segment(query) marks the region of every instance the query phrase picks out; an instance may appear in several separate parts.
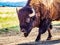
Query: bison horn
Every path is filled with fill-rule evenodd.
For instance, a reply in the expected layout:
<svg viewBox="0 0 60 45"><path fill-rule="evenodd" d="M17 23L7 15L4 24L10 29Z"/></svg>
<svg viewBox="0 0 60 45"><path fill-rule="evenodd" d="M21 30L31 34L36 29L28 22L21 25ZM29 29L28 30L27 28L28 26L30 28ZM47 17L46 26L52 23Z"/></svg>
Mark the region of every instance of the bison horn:
<svg viewBox="0 0 60 45"><path fill-rule="evenodd" d="M35 10L32 8L33 13L28 15L30 16L28 17L32 17L35 16Z"/></svg>

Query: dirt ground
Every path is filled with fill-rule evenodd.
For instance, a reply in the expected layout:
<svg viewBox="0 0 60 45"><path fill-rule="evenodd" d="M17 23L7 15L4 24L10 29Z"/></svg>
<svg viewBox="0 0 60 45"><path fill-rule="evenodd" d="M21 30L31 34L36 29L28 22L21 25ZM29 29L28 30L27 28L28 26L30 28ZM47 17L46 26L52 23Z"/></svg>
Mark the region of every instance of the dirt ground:
<svg viewBox="0 0 60 45"><path fill-rule="evenodd" d="M36 42L35 41L35 40L37 36L38 32L38 28L36 28L32 29L32 30L28 37L26 38L24 37L22 33L20 33L16 35L10 36L7 34L9 36L0 36L0 45L60 45L60 26L58 27L54 26L56 27L53 27L52 31L51 29L52 35L52 39L49 41L46 40L48 35L48 33L47 32L43 34L42 33L41 40L42 41Z"/></svg>

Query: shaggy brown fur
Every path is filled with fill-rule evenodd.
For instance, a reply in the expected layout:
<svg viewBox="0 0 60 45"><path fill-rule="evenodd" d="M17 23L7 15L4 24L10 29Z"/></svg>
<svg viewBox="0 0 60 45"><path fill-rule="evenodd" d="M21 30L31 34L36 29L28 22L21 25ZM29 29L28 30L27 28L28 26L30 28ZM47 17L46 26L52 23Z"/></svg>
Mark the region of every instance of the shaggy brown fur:
<svg viewBox="0 0 60 45"><path fill-rule="evenodd" d="M41 6L42 3L42 0L31 0L30 6L31 5L36 11L38 7L39 8L38 10L39 13L39 9L42 10L42 11L45 10L43 13L44 15L46 11L45 9L48 9L50 11L50 15L49 15L52 20L54 20L58 19L59 21L60 17L60 1L58 0L53 0L52 5L51 3L50 7L47 8L45 4L44 3L44 7ZM40 9L40 6L41 8L43 9ZM47 3L46 1L45 3ZM48 1L50 0L47 0ZM44 1L45 1L45 0L44 0Z"/></svg>
<svg viewBox="0 0 60 45"><path fill-rule="evenodd" d="M39 27L39 33L36 39L36 41L39 41L40 38L42 33L42 34L46 32L46 30L48 30L48 38L47 39L49 40L49 39L51 39L51 37L52 35L51 35L50 29L52 28L51 23L53 20L59 20L60 19L60 2L53 0L53 2L50 4L48 2L45 2L44 4L42 0L28 0L28 2L26 6L21 9L21 10L18 11L20 13L18 13L19 22L20 22L20 27L25 30L22 30L23 32L26 32L24 33L25 37L27 37L33 27ZM31 17L29 17L29 14L32 14L33 11L32 10L33 7L35 11L35 16L31 18ZM26 23L26 19L29 18L30 21L29 23ZM47 0L47 1L50 1L50 0ZM45 3L47 3L46 5ZM45 0L46 1L46 0ZM28 28L27 28L28 27Z"/></svg>

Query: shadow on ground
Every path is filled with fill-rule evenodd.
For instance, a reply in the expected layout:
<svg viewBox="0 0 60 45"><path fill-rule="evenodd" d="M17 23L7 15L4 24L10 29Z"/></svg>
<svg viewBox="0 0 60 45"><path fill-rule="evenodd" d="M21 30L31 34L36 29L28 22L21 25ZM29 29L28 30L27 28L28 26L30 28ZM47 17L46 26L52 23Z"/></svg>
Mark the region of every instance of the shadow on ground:
<svg viewBox="0 0 60 45"><path fill-rule="evenodd" d="M8 27L0 29L0 36L10 36L19 34L19 26L18 25L16 26Z"/></svg>
<svg viewBox="0 0 60 45"><path fill-rule="evenodd" d="M50 45L57 44L58 45L60 43L60 39L56 40L45 41L33 42L26 43L16 44L19 45Z"/></svg>
<svg viewBox="0 0 60 45"><path fill-rule="evenodd" d="M3 32L9 32L11 30L15 30L16 31L17 30L18 32L19 26L11 26L13 27L8 27L0 29L0 33Z"/></svg>

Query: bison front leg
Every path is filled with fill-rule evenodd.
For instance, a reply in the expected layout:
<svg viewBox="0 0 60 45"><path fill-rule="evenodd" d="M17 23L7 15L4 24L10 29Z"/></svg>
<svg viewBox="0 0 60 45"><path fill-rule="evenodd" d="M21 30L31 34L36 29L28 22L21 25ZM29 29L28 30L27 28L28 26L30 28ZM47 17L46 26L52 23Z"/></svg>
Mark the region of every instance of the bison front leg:
<svg viewBox="0 0 60 45"><path fill-rule="evenodd" d="M41 38L41 33L39 32L37 37L35 41L39 41Z"/></svg>
<svg viewBox="0 0 60 45"><path fill-rule="evenodd" d="M48 36L47 40L51 40L52 35L51 34L52 25L51 24L48 30Z"/></svg>

